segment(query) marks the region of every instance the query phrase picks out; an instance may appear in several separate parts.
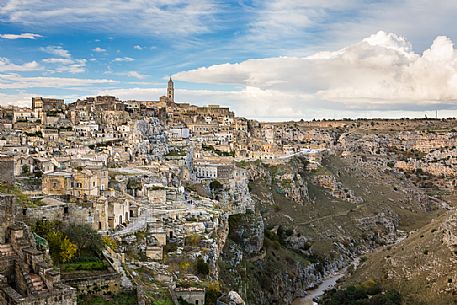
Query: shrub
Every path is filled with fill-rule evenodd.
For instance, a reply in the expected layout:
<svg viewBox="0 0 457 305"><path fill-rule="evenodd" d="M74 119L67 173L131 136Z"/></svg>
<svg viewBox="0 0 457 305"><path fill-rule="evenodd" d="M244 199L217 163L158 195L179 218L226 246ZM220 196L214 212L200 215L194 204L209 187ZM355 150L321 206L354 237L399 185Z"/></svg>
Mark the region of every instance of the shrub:
<svg viewBox="0 0 457 305"><path fill-rule="evenodd" d="M63 272L85 271L89 271L106 270L107 266L105 262L101 261L98 261L94 262L80 262L74 263L62 264L60 267Z"/></svg>
<svg viewBox="0 0 457 305"><path fill-rule="evenodd" d="M212 191L219 191L223 189L223 184L221 183L217 180L213 180L209 185L209 186Z"/></svg>
<svg viewBox="0 0 457 305"><path fill-rule="evenodd" d="M195 268L197 273L205 276L209 274L209 267L208 263L205 262L202 257L198 257L196 261L196 265Z"/></svg>
<svg viewBox="0 0 457 305"><path fill-rule="evenodd" d="M71 242L69 238L59 231L54 231L47 233L46 238L48 241L50 254L54 262L58 263L63 262L69 262L74 258L77 251L77 246Z"/></svg>
<svg viewBox="0 0 457 305"><path fill-rule="evenodd" d="M205 299L205 304L216 304L217 300L221 295L221 286L219 282L216 281L208 283L206 290Z"/></svg>
<svg viewBox="0 0 457 305"><path fill-rule="evenodd" d="M176 252L177 248L177 244L175 243L167 243L164 247L163 249L164 253Z"/></svg>
<svg viewBox="0 0 457 305"><path fill-rule="evenodd" d="M185 240L185 244L188 246L190 246L194 247L198 246L201 240L201 236L197 234L192 234L187 236L186 236Z"/></svg>
<svg viewBox="0 0 457 305"><path fill-rule="evenodd" d="M118 247L118 245L117 241L113 238L109 236L102 236L102 240L104 245L107 247L111 248L112 250L116 251Z"/></svg>
<svg viewBox="0 0 457 305"><path fill-rule="evenodd" d="M381 286L373 280L370 280L360 285L352 286L346 287L348 288L338 290L334 289L330 291L323 297L322 302L323 305L351 305L355 304L362 305L400 305L402 300L401 296L398 291L394 290L383 291Z"/></svg>

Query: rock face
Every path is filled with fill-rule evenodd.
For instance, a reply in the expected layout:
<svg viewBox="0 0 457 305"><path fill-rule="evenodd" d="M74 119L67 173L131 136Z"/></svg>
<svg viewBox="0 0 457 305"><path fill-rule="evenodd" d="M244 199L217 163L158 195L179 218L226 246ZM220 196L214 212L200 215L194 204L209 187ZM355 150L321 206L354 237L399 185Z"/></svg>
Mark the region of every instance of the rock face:
<svg viewBox="0 0 457 305"><path fill-rule="evenodd" d="M335 176L331 175L318 175L314 177L314 182L320 186L326 189L330 192L333 197L337 198L353 203L359 203L357 204L363 203L363 198L359 196L356 196L353 190L343 187L342 183L336 180Z"/></svg>
<svg viewBox="0 0 457 305"><path fill-rule="evenodd" d="M393 244L402 236L398 229L402 229L400 213L414 215L427 212L430 201L413 187L403 187L404 182L395 178L386 185L383 173L369 168L359 168L355 172L344 161L331 159L319 173L307 171L307 161L300 159L292 159L281 163L266 164L250 163L246 169L249 179L249 192L255 207L255 211L249 210L244 214L231 215L229 219L229 234L219 261L219 275L224 287L238 292L250 304L291 304L294 299L304 296L307 290L318 285L328 276L334 272L350 265L355 258L380 246ZM323 173L331 178L321 182L314 179ZM450 244L455 243L456 232L448 234ZM390 184L399 186L390 188ZM374 190L381 195L373 194ZM342 191L338 196L334 193Z"/></svg>
<svg viewBox="0 0 457 305"><path fill-rule="evenodd" d="M243 252L248 255L256 254L260 252L263 246L264 236L264 221L260 215L254 215L253 212L248 211L245 215L240 214L231 216L230 221L230 231L229 235L231 240L235 241L240 247Z"/></svg>
<svg viewBox="0 0 457 305"><path fill-rule="evenodd" d="M393 215L389 215L382 213L372 216L359 219L359 225L362 230L366 232L364 237L367 240L368 246L373 248L379 245L383 245L392 244L398 239L398 229L397 231L399 221L397 217Z"/></svg>
<svg viewBox="0 0 457 305"><path fill-rule="evenodd" d="M455 211L442 226L443 236L443 242L451 251L453 253L457 256L457 214Z"/></svg>
<svg viewBox="0 0 457 305"><path fill-rule="evenodd" d="M246 303L244 301L238 293L234 291L230 291L228 294L229 305L242 305Z"/></svg>
<svg viewBox="0 0 457 305"><path fill-rule="evenodd" d="M282 191L285 197L295 202L300 203L304 202L309 200L309 196L307 184L305 180L300 173L287 173L285 174L279 174L274 177L274 181L276 182L276 186L278 190Z"/></svg>
<svg viewBox="0 0 457 305"><path fill-rule="evenodd" d="M342 255L336 259L315 258L314 262L304 259L313 255L309 252L305 253L308 241L306 237L293 234L285 238L282 243L270 239L272 232L269 238L263 234L263 223L257 214L237 215L230 222L230 233L221 258L224 263L225 270L221 272L221 278L227 286L238 291L244 291L247 295L249 304L291 304L294 299L304 296L306 290L314 287L323 281L326 274L336 271L348 265L351 260L350 256ZM249 291L244 290L245 286L249 286ZM303 256L298 255L302 250Z"/></svg>

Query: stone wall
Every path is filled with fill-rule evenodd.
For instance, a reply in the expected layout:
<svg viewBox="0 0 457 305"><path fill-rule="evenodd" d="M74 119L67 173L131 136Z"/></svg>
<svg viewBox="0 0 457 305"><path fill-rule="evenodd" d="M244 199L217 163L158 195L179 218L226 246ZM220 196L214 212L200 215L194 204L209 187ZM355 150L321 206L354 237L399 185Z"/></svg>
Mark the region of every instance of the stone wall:
<svg viewBox="0 0 457 305"><path fill-rule="evenodd" d="M6 279L8 284L12 284L14 282L15 278L15 259L17 258L9 256L11 257L0 257L0 274L4 276L5 276Z"/></svg>
<svg viewBox="0 0 457 305"><path fill-rule="evenodd" d="M15 202L16 202L15 197L11 195L0 194L0 217L1 221L0 226L0 244L6 243L6 236L7 228L15 222L15 217L17 213Z"/></svg>
<svg viewBox="0 0 457 305"><path fill-rule="evenodd" d="M2 183L13 184L15 180L14 169L14 159L11 157L1 157L0 160L0 182Z"/></svg>
<svg viewBox="0 0 457 305"><path fill-rule="evenodd" d="M175 293L178 300L182 299L183 300L191 304L205 305L205 291L204 289L184 288L176 288Z"/></svg>
<svg viewBox="0 0 457 305"><path fill-rule="evenodd" d="M76 305L76 291L66 286L62 285L57 288L60 288L52 292L34 296L27 297L25 298L18 294L15 290L10 287L0 287L0 305Z"/></svg>
<svg viewBox="0 0 457 305"><path fill-rule="evenodd" d="M113 294L120 292L121 288L121 277L119 273L113 272L98 274L94 275L88 274L82 274L78 277L73 276L69 277L62 273L63 282L68 285L77 289L78 293L83 295L92 294L100 295L112 293Z"/></svg>
<svg viewBox="0 0 457 305"><path fill-rule="evenodd" d="M22 219L31 224L37 221L44 219L51 221L61 221L71 223L83 224L88 223L93 223L93 217L89 217L91 208L86 208L70 203L64 203L60 204L50 205L34 208L23 209L22 214Z"/></svg>

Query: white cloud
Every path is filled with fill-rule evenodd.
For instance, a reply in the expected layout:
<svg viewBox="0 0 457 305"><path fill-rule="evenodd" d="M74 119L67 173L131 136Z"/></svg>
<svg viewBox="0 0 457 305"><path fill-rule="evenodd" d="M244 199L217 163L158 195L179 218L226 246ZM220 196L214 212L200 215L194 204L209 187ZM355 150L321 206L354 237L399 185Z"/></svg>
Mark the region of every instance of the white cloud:
<svg viewBox="0 0 457 305"><path fill-rule="evenodd" d="M112 61L117 62L130 62L134 61L134 59L129 57L120 57L116 58Z"/></svg>
<svg viewBox="0 0 457 305"><path fill-rule="evenodd" d="M133 48L137 50L143 50L143 47L139 45L134 45Z"/></svg>
<svg viewBox="0 0 457 305"><path fill-rule="evenodd" d="M336 41L338 44L356 41L361 37L366 36L383 28L387 32L401 33L410 39L418 50L423 50L429 46L431 40L438 35L444 34L454 38L457 34L456 28L452 26L455 20L455 13L457 9L457 2L452 0L433 1L401 0L399 1L366 1L359 4L354 14L358 14L356 18L336 19L323 26L324 28L323 36L329 41Z"/></svg>
<svg viewBox="0 0 457 305"><path fill-rule="evenodd" d="M16 39L34 39L43 37L42 35L31 33L23 33L19 34L0 34L0 38L7 39L15 40Z"/></svg>
<svg viewBox="0 0 457 305"><path fill-rule="evenodd" d="M21 65L13 64L9 59L0 57L0 70L1 72L8 71L33 71L40 70L43 68L35 61L29 62Z"/></svg>
<svg viewBox="0 0 457 305"><path fill-rule="evenodd" d="M21 93L23 92L12 94L5 94L0 92L0 105L3 106L11 105L15 106L24 107L31 107L31 103L32 97L37 96L39 96L39 94L29 93Z"/></svg>
<svg viewBox="0 0 457 305"><path fill-rule="evenodd" d="M304 1L288 0L272 0L268 1L258 0L253 0L248 2L244 6L250 17L247 20L247 32L235 39L234 46L243 45L244 48L257 50L260 48L267 50L278 50L287 51L293 48L299 48L303 47L304 43L314 36L312 33L316 32L316 28L325 23L336 23L342 18L332 18L332 14L339 12L347 12L355 8L359 9L364 6L364 0L342 0L338 1L326 0L308 0Z"/></svg>
<svg viewBox="0 0 457 305"><path fill-rule="evenodd" d="M81 1L65 0L56 1L40 0L5 0L0 9L0 22L17 23L44 29L57 28L64 26L70 26L114 33L133 33L151 35L181 35L206 32L210 30L212 24L216 22L212 15L218 10L214 0L128 0Z"/></svg>
<svg viewBox="0 0 457 305"><path fill-rule="evenodd" d="M302 109L298 108L301 100L290 103L278 103L278 100L290 99L295 96L284 92L264 90L253 87L248 87L239 91L222 91L202 90L176 89L175 94L175 99L179 102L187 102L198 105L218 104L223 106L227 106L235 110L237 116L242 116L252 118L265 118L272 119L272 114L277 118L293 118L304 117L310 113ZM162 96L166 94L166 88L121 88L115 89L100 90L95 94L99 95L112 95L124 100L129 100L133 99L142 100L157 100ZM302 96L303 100L308 97Z"/></svg>
<svg viewBox="0 0 457 305"><path fill-rule="evenodd" d="M49 72L56 73L73 73L71 74L86 72L86 65L87 59L73 59L71 53L67 50L59 46L49 46L41 50L45 52L53 55L60 56L59 58L46 58L42 60L42 62L48 64L49 68Z"/></svg>
<svg viewBox="0 0 457 305"><path fill-rule="evenodd" d="M102 53L107 51L108 50L98 47L95 48L91 50L98 53Z"/></svg>
<svg viewBox="0 0 457 305"><path fill-rule="evenodd" d="M97 85L97 86L111 84L116 84L117 82L112 80L102 79L81 79L77 78L57 77L45 77L41 76L33 77L25 77L18 74L0 74L0 89L18 89L41 88L60 88L67 89L70 87L87 87Z"/></svg>
<svg viewBox="0 0 457 305"><path fill-rule="evenodd" d="M416 54L407 40L394 34L379 32L356 44L334 52L322 52L306 57L281 57L247 60L237 64L216 65L178 73L172 77L177 80L197 83L220 84L231 84L245 87L236 93L240 103L236 108L246 114L246 107L255 112L262 112L271 105L279 107L281 116L305 113L310 109L322 109L335 113L341 110L360 111L375 111L380 112L388 110L420 111L439 109L457 109L457 51L448 37L437 37L430 48L422 54ZM226 95L222 92L216 92L222 102ZM270 113L279 114L273 106Z"/></svg>
<svg viewBox="0 0 457 305"><path fill-rule="evenodd" d="M81 59L59 58L47 58L42 60L45 63L49 64L54 65L52 71L50 72L65 73L65 72L72 73L80 73L85 72L86 68L86 59Z"/></svg>
<svg viewBox="0 0 457 305"><path fill-rule="evenodd" d="M70 52L60 46L48 46L44 48L41 48L41 50L47 53L65 58L70 58L71 56Z"/></svg>
<svg viewBox="0 0 457 305"><path fill-rule="evenodd" d="M457 37L457 30L454 26L457 1L451 0L430 1L420 0L377 1L357 0L343 0L339 1L325 0L308 0L304 1L290 0L274 0L268 1L252 0L241 3L249 3L244 7L249 16L246 20L247 31L240 33L229 46L257 52L261 49L264 56L274 56L278 55L301 56L323 50L336 49L359 41L361 37L367 36L382 29L387 32L400 33L407 36L414 44L417 50L423 50L429 46L432 39L438 35L446 35L453 38Z"/></svg>
<svg viewBox="0 0 457 305"><path fill-rule="evenodd" d="M136 78L141 80L145 78L145 75L142 74L136 71L129 71L127 74L128 77Z"/></svg>

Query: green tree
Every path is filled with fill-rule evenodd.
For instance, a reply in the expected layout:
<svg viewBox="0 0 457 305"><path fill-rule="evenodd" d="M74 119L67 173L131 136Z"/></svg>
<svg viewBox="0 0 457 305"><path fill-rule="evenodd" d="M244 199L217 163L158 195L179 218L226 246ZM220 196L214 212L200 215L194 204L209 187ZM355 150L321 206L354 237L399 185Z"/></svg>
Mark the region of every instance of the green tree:
<svg viewBox="0 0 457 305"><path fill-rule="evenodd" d="M77 251L77 246L71 242L69 238L68 237L64 237L60 246L60 256L63 263L69 262L74 258Z"/></svg>
<svg viewBox="0 0 457 305"><path fill-rule="evenodd" d="M219 191L223 189L223 184L221 183L217 180L212 180L214 181L210 182L209 186L212 191Z"/></svg>
<svg viewBox="0 0 457 305"><path fill-rule="evenodd" d="M26 164L25 164L23 165L22 166L22 174L26 175L30 173L30 166Z"/></svg>
<svg viewBox="0 0 457 305"><path fill-rule="evenodd" d="M196 269L197 273L205 276L209 274L209 267L208 263L205 262L202 257L198 257L196 263Z"/></svg>
<svg viewBox="0 0 457 305"><path fill-rule="evenodd" d="M218 298L222 295L221 290L221 286L219 282L215 281L213 282L209 282L207 286L205 297L205 304L211 305L216 304Z"/></svg>
<svg viewBox="0 0 457 305"><path fill-rule="evenodd" d="M69 238L62 232L58 231L52 231L47 234L46 238L48 241L50 254L52 258L55 263L67 262L71 261L74 257L77 251L77 246L71 242Z"/></svg>
<svg viewBox="0 0 457 305"><path fill-rule="evenodd" d="M77 254L80 258L82 250L86 250L94 252L97 252L103 249L104 245L100 235L88 224L70 224L64 228L64 233L69 237L72 242L76 244L78 250Z"/></svg>
<svg viewBox="0 0 457 305"><path fill-rule="evenodd" d="M61 222L58 221L40 220L33 225L32 230L37 234L45 238L46 238L49 233L55 231L61 231Z"/></svg>

